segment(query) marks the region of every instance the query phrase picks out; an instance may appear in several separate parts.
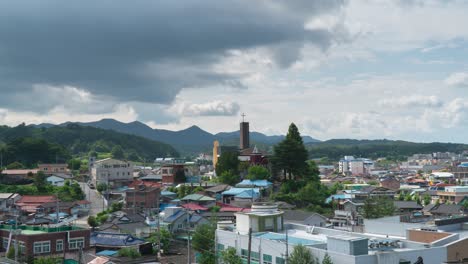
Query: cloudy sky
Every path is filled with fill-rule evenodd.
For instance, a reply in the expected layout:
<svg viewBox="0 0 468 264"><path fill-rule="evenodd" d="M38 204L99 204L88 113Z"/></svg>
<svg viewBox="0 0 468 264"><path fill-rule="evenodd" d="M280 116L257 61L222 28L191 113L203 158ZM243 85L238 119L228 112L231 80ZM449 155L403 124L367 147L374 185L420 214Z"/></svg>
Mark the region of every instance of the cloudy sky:
<svg viewBox="0 0 468 264"><path fill-rule="evenodd" d="M195 124L210 132L237 130L241 112L245 112L253 130L271 134L284 134L290 122L295 122L303 133L320 139L341 138L382 138L421 141L468 142L468 21L468 1L458 0L201 0L122 1L114 0L65 2L60 0L24 1L0 1L0 124L8 124L77 121L94 121L103 118L113 118L126 122L139 120L155 128L182 129Z"/></svg>

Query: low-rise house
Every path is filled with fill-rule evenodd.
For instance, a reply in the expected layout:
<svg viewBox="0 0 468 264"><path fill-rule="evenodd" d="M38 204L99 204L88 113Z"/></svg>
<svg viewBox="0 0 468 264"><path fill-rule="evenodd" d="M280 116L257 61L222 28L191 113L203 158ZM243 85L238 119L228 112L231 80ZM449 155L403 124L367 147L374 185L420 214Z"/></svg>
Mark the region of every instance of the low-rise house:
<svg viewBox="0 0 468 264"><path fill-rule="evenodd" d="M163 216L162 226L164 226L172 233L176 233L180 231L184 231L185 230L187 226L188 217L188 212L183 209L184 208L178 207L166 207L163 213L164 217Z"/></svg>
<svg viewBox="0 0 468 264"><path fill-rule="evenodd" d="M395 211L399 213L410 213L414 211L418 211L423 209L423 206L419 205L416 201L393 201L395 207Z"/></svg>
<svg viewBox="0 0 468 264"><path fill-rule="evenodd" d="M399 181L394 177L385 177L380 180L380 186L391 190L395 190L395 191L399 189L400 187L400 181Z"/></svg>
<svg viewBox="0 0 468 264"><path fill-rule="evenodd" d="M47 177L46 180L48 183L54 186L64 186L65 183L65 179L54 175Z"/></svg>
<svg viewBox="0 0 468 264"><path fill-rule="evenodd" d="M321 214L308 212L297 210L284 210L283 219L288 222L301 224L311 226L325 227L327 222L327 218Z"/></svg>
<svg viewBox="0 0 468 264"><path fill-rule="evenodd" d="M210 205L213 205L215 201L215 199L211 197L199 194L191 194L181 198L182 203L183 202L188 203L196 203L196 204L205 206L210 207Z"/></svg>
<svg viewBox="0 0 468 264"><path fill-rule="evenodd" d="M220 194L223 192L231 188L231 186L226 184L221 184L205 189L205 193L211 197L216 198L216 200L221 200L222 195Z"/></svg>
<svg viewBox="0 0 468 264"><path fill-rule="evenodd" d="M226 204L230 204L233 203L241 207L249 207L251 203L257 201L260 197L260 189L258 188L239 188L235 187L223 192L222 193L222 202ZM235 202L236 200L242 202L247 202L247 204L242 204L240 205Z"/></svg>
<svg viewBox="0 0 468 264"><path fill-rule="evenodd" d="M52 203L56 203L57 201L56 197L51 195L36 196L32 195L23 195L15 204L16 208L17 208L21 211L27 213L46 213L50 212L50 208L45 205Z"/></svg>
<svg viewBox="0 0 468 264"><path fill-rule="evenodd" d="M103 231L115 233L123 233L130 234L134 235L138 237L148 237L151 232L151 227L146 224L146 218L142 215L131 210L127 210L125 211L119 211L112 213L108 221L100 226L100 230Z"/></svg>
<svg viewBox="0 0 468 264"><path fill-rule="evenodd" d="M464 210L463 206L459 205L451 204L438 204L440 205L435 205L431 207L424 208L425 210L429 209L430 210L428 212L432 215L436 217L445 217L456 216L464 214Z"/></svg>
<svg viewBox="0 0 468 264"><path fill-rule="evenodd" d="M50 227L18 226L18 229L22 231L17 236L18 245L20 258L26 260L31 257L48 256L52 255L78 251L81 249L85 250L90 247L90 230L81 228L74 226ZM15 227L4 225L0 225L0 237L2 240L2 250L8 252L9 247L14 246L15 241L10 236L10 230Z"/></svg>
<svg viewBox="0 0 468 264"><path fill-rule="evenodd" d="M444 188L444 190L437 191L437 195L439 198L441 203L447 203L445 202L456 203L460 203L460 201L464 199L468 194L468 186L448 186Z"/></svg>
<svg viewBox="0 0 468 264"><path fill-rule="evenodd" d="M32 183L32 178L33 180L34 175L36 175L38 171L38 169L7 169L2 171L3 178L2 181L11 184L23 184Z"/></svg>
<svg viewBox="0 0 468 264"><path fill-rule="evenodd" d="M55 174L58 173L65 174L69 173L68 166L67 164L38 164L38 170L43 172L44 174L49 175Z"/></svg>
<svg viewBox="0 0 468 264"><path fill-rule="evenodd" d="M0 211L7 211L11 209L14 205L21 197L22 196L16 193L0 193Z"/></svg>
<svg viewBox="0 0 468 264"><path fill-rule="evenodd" d="M139 238L129 234L116 233L108 232L93 232L90 237L90 242L91 246L95 247L96 253L105 250L117 250L124 248L133 248L137 250L142 254L151 253L152 251L152 247L151 243Z"/></svg>

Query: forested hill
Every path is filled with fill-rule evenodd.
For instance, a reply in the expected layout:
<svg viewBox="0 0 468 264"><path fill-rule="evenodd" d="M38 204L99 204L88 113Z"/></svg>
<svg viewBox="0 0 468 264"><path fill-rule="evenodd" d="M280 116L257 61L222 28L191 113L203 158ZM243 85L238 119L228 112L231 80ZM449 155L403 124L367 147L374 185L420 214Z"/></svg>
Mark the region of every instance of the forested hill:
<svg viewBox="0 0 468 264"><path fill-rule="evenodd" d="M86 154L92 151L99 152L111 152L114 147L119 146L123 149L124 154L127 159L135 161L144 160L148 161L158 157L165 157L167 156L178 157L179 153L170 145L138 136L121 133L109 130L74 124L70 124L65 126L55 126L47 128L38 128L30 126L20 125L16 127L0 126L0 140L3 146L3 160L4 164L16 161L21 161L25 164L33 164L39 162L53 162L57 159L62 162L67 160L73 155L82 154Z"/></svg>
<svg viewBox="0 0 468 264"><path fill-rule="evenodd" d="M309 158L321 158L326 157L331 160L338 160L345 155L352 155L356 157L364 157L374 159L382 157L393 159L404 160L408 156L419 153L448 152L454 152L459 153L464 150L468 150L468 144L444 143L418 143L403 141L385 140L365 140L343 139L333 139L316 143L310 143L306 145L309 152Z"/></svg>

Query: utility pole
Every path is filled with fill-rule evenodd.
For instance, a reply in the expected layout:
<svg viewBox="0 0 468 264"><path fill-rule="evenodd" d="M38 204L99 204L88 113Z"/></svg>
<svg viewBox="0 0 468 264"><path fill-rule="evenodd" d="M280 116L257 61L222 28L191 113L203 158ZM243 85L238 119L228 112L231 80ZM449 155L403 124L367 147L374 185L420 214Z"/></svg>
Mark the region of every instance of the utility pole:
<svg viewBox="0 0 468 264"><path fill-rule="evenodd" d="M190 216L188 210L186 210L187 216L187 242L188 246L187 251L187 264L190 264L191 262L191 253L190 246L191 248L190 242L191 238L190 237Z"/></svg>
<svg viewBox="0 0 468 264"><path fill-rule="evenodd" d="M251 251L252 235L252 229L250 226L248 234L248 255L247 264L250 264L251 262Z"/></svg>
<svg viewBox="0 0 468 264"><path fill-rule="evenodd" d="M157 205L157 232L158 230L157 237L157 254L158 262L160 259L161 241L160 218L160 197L158 194Z"/></svg>
<svg viewBox="0 0 468 264"><path fill-rule="evenodd" d="M288 237L288 229L286 226L286 253L285 260L285 264L288 264L289 256L289 252Z"/></svg>
<svg viewBox="0 0 468 264"><path fill-rule="evenodd" d="M60 223L59 222L59 214L60 210L59 205L58 193L56 196L56 224Z"/></svg>
<svg viewBox="0 0 468 264"><path fill-rule="evenodd" d="M15 257L15 261L17 264L18 256L18 240L17 236L18 232L18 213L19 213L16 209L15 211L15 232L14 230L15 238L15 243L14 248L15 252L14 252L15 254L14 259Z"/></svg>

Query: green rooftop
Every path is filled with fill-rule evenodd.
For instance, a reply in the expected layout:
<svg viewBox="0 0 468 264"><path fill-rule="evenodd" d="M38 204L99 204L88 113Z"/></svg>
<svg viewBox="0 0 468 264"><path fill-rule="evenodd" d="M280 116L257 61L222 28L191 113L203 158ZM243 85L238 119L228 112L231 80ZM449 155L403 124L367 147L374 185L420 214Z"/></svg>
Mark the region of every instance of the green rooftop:
<svg viewBox="0 0 468 264"><path fill-rule="evenodd" d="M47 233L60 232L69 231L80 230L84 230L84 228L73 226L50 227L31 226L23 225L19 225L21 226L17 226L17 229L23 230L20 232L25 235L33 235ZM15 226L13 225L7 225L1 224L0 226L0 230L15 230Z"/></svg>

